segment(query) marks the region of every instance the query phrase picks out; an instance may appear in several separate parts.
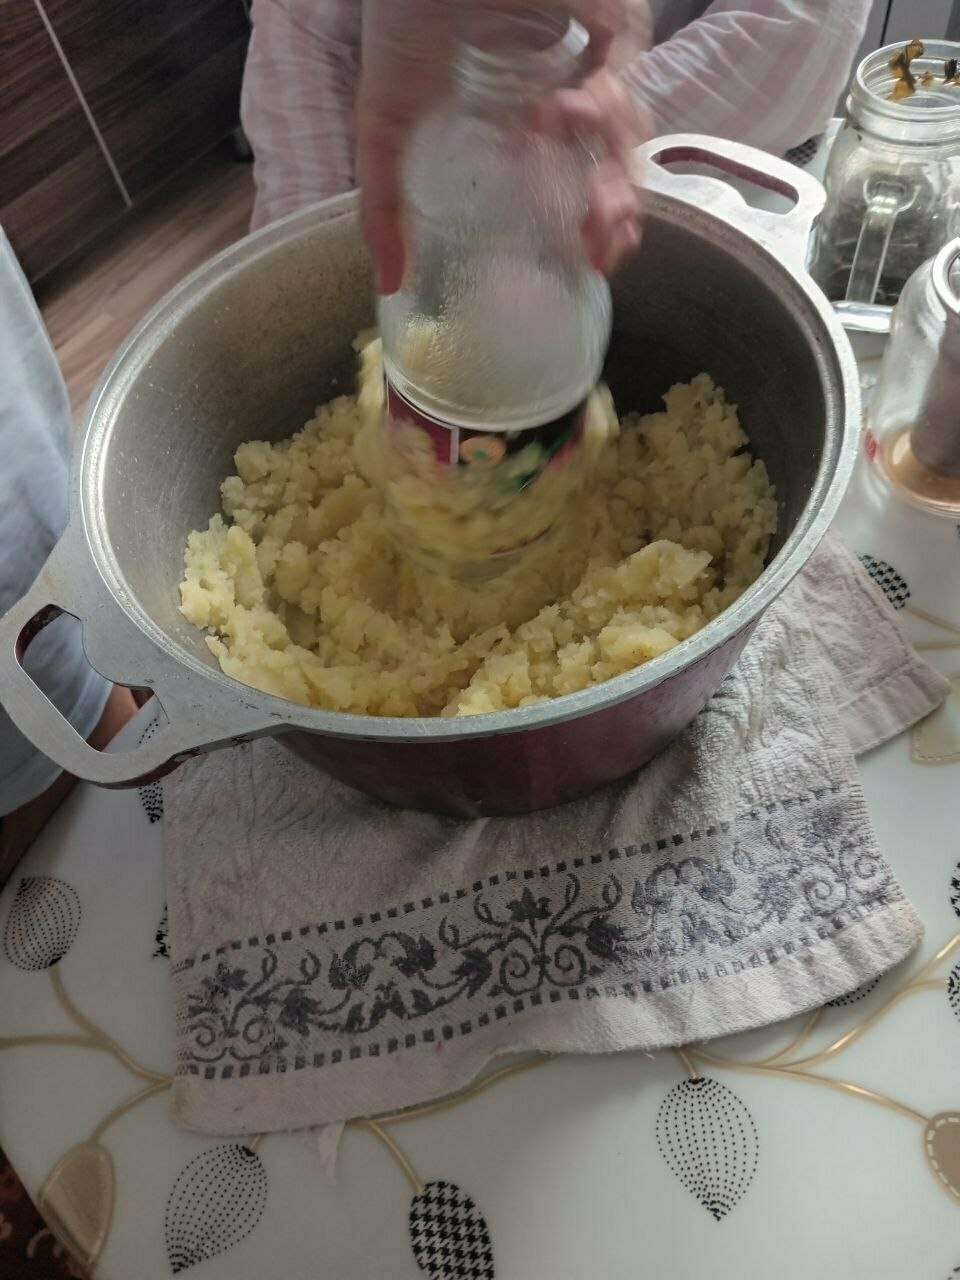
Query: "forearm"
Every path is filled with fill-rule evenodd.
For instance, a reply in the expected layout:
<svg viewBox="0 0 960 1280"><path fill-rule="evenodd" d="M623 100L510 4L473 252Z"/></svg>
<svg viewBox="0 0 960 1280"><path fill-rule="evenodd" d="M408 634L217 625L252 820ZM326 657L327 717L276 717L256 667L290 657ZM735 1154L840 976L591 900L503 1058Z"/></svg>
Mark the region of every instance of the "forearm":
<svg viewBox="0 0 960 1280"><path fill-rule="evenodd" d="M66 390L29 286L0 228L0 452L5 460L0 475L0 617L22 597L36 578L67 523L68 460L72 428ZM117 709L130 706L128 691L115 692L85 661L78 624L63 617L50 624L31 643L24 660L25 668L42 692L79 733L99 746L118 725ZM0 875L5 874L70 787L69 780L19 732L3 710L0 689L0 815Z"/></svg>
<svg viewBox="0 0 960 1280"><path fill-rule="evenodd" d="M0 888L4 885L43 828L66 798L77 781L69 775L61 774L48 789L13 812L0 817Z"/></svg>
<svg viewBox="0 0 960 1280"><path fill-rule="evenodd" d="M351 189L354 185L354 94L359 65L360 17L361 0L253 0L253 31L245 67L241 106L242 123L254 152L257 196L251 225L255 228L321 200Z"/></svg>
<svg viewBox="0 0 960 1280"><path fill-rule="evenodd" d="M22 857L69 794L77 780L70 775L61 773L44 791L12 812L0 817L0 887L4 884ZM88 740L95 749L104 750L120 730L137 711L135 695L128 689L116 687L110 693L100 719Z"/></svg>
<svg viewBox="0 0 960 1280"><path fill-rule="evenodd" d="M698 132L734 139L780 154L823 129L845 87L869 14L872 0L757 0L750 6L742 0L717 0L703 16L662 44L633 60L623 75L629 88L652 113L655 133Z"/></svg>

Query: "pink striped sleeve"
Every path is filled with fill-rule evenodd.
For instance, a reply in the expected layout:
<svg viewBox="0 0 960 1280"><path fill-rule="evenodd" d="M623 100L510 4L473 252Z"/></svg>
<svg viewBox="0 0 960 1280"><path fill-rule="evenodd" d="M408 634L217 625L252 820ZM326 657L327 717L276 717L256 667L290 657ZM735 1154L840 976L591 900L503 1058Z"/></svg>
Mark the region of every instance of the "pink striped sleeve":
<svg viewBox="0 0 960 1280"><path fill-rule="evenodd" d="M257 194L251 223L252 229L354 186L354 93L359 67L361 0L253 0L253 30L245 68L241 104L242 123L254 153Z"/></svg>
<svg viewBox="0 0 960 1280"><path fill-rule="evenodd" d="M735 0L716 0L705 13L664 43L635 59L623 74L630 89L653 113L655 133L700 132L748 143L780 154L820 132L834 111L850 76L852 62L863 35L873 0Z"/></svg>

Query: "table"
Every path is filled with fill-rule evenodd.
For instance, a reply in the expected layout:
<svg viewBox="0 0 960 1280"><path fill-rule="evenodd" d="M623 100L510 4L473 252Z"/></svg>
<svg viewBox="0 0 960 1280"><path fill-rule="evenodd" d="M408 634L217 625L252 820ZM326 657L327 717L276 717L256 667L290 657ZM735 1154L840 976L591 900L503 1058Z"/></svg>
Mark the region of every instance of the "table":
<svg viewBox="0 0 960 1280"><path fill-rule="evenodd" d="M687 1052L558 1059L509 1076L456 1105L376 1131L352 1126L343 1135L333 1176L315 1135L271 1135L250 1145L176 1130L167 1118L165 1090L172 1063L172 990L165 944L160 788L120 794L79 787L0 897L0 1141L29 1189L95 1263L100 1280L155 1280L182 1272L209 1280L306 1280L416 1280L408 1221L414 1185L441 1179L463 1190L464 1244L460 1263L427 1270L435 1279L578 1280L590 1276L804 1280L815 1274L851 1280L942 1280L960 1272L960 849L956 790L960 774L960 674L952 701L922 728L869 755L861 767L870 812L885 853L927 926L923 947L897 971L808 1018ZM902 613L909 631L945 673L960 672L960 528L893 503L862 461L837 524ZM859 351L868 377L876 339L859 339ZM146 731L148 707L124 734L129 740Z"/></svg>

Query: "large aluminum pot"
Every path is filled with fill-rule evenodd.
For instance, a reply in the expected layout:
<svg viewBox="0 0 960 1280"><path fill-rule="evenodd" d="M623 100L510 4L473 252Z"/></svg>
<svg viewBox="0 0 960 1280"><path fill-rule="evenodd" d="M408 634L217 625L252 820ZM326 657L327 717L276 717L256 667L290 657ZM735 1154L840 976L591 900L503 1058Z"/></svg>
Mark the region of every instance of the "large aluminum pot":
<svg viewBox="0 0 960 1280"><path fill-rule="evenodd" d="M681 134L640 149L650 193L642 249L613 280L615 328L607 377L620 407L652 409L670 383L707 370L726 390L777 487L782 526L771 562L757 583L728 611L674 650L629 674L540 706L464 719L388 719L311 710L240 685L220 672L198 632L178 614L178 585L186 536L219 508L218 482L232 470L232 452L244 439L287 436L309 418L315 405L354 384L353 335L373 320L371 275L353 196L334 200L248 238L205 265L160 303L119 351L95 394L73 473L71 524L28 596L0 622L0 699L13 720L40 749L74 775L107 787L133 786L162 775L190 756L268 733L343 781L395 804L461 815L522 812L569 800L633 771L669 743L701 710L740 654L758 618L808 561L836 511L854 464L860 412L856 370L849 344L830 307L803 271L808 233L824 202L821 185L797 169L739 145ZM95 668L114 682L153 688L167 720L153 737L130 751L101 754L87 746L40 693L19 664L30 638L61 611L81 619L86 653ZM789 196L794 208L783 216L750 208L726 182L661 167L676 161L704 162Z"/></svg>

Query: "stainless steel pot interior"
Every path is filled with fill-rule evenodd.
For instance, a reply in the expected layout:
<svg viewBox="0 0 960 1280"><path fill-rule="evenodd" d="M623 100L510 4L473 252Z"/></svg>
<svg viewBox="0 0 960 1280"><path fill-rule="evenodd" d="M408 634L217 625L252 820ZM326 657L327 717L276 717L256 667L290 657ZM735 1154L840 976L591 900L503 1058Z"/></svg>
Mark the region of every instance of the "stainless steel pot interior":
<svg viewBox="0 0 960 1280"><path fill-rule="evenodd" d="M301 427L317 404L353 388L355 359L350 340L373 320L371 274L351 197L285 221L223 254L163 303L118 357L94 405L77 481L86 536L107 586L123 609L169 656L237 690L217 668L200 635L177 611L179 581L186 536L219 509L219 482L232 471L232 452L244 439L280 439ZM642 248L614 279L615 329L606 373L620 409L655 409L669 385L707 370L737 403L753 449L766 462L782 506L776 560L746 597L692 641L639 671L542 708L460 721L387 722L296 708L295 723L321 732L376 737L475 735L528 727L620 701L694 661L749 623L802 565L833 511L850 448L842 360L835 343L840 328L814 287L743 233L708 212L651 191ZM277 719L291 704L256 694Z"/></svg>

